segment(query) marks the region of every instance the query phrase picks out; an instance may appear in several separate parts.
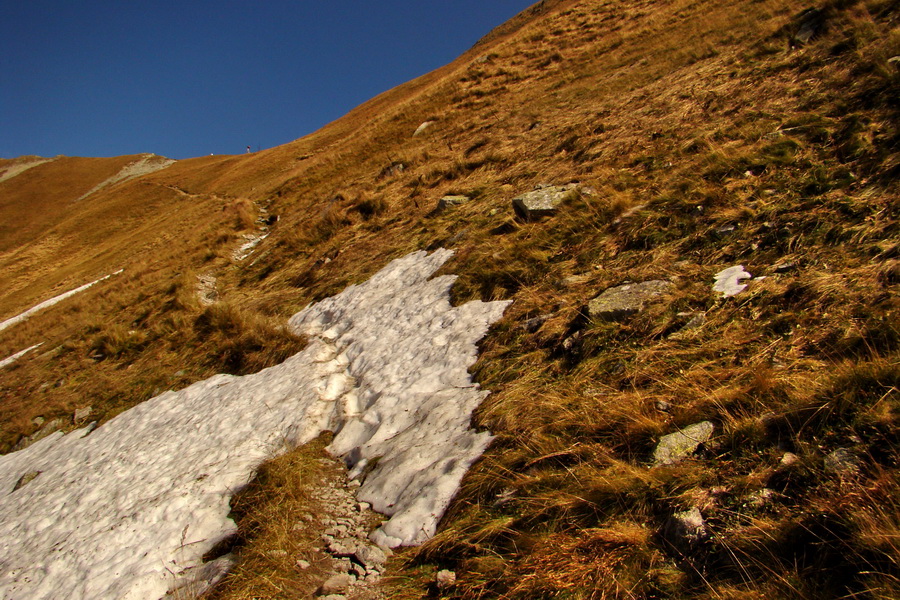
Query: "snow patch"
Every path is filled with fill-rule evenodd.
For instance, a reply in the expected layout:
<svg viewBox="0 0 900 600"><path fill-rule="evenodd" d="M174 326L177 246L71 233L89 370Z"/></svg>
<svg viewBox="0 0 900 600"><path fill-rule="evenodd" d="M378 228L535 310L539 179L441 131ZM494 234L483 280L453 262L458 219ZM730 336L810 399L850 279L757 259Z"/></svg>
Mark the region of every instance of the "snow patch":
<svg viewBox="0 0 900 600"><path fill-rule="evenodd" d="M26 354L39 347L44 343L41 342L12 355L0 361L0 369L8 365L13 363Z"/></svg>
<svg viewBox="0 0 900 600"><path fill-rule="evenodd" d="M504 312L507 302L474 302L452 308L448 295L454 276L430 277L453 253L442 249L433 253L417 252L389 264L367 282L307 308L290 319L292 328L311 337L308 347L279 365L245 377L218 375L177 392L167 392L117 416L98 429L53 434L21 451L0 457L0 598L88 598L155 599L202 571L202 555L236 530L228 516L231 495L246 484L260 463L329 429L337 433L330 450L344 457L362 483L358 496L391 517L374 537L386 545L417 544L431 536L465 472L491 442L490 434L469 429L470 415L487 394L471 381L467 369L477 358L476 343ZM39 472L38 476L13 492L24 474Z"/></svg>
<svg viewBox="0 0 900 600"><path fill-rule="evenodd" d="M737 265L723 270L716 274L713 290L721 293L725 298L734 296L745 290L748 284L740 284L741 280L752 278L751 274L745 271L743 265Z"/></svg>
<svg viewBox="0 0 900 600"><path fill-rule="evenodd" d="M79 201L84 199L103 188L124 181L161 170L175 163L175 160L152 154L145 154L139 159L125 166L115 175L100 183L77 199Z"/></svg>
<svg viewBox="0 0 900 600"><path fill-rule="evenodd" d="M84 285L54 297L38 304L20 314L0 322L0 331L1 331L13 325L28 319L33 315L89 288L98 283L110 278L123 272L123 268L116 272Z"/></svg>

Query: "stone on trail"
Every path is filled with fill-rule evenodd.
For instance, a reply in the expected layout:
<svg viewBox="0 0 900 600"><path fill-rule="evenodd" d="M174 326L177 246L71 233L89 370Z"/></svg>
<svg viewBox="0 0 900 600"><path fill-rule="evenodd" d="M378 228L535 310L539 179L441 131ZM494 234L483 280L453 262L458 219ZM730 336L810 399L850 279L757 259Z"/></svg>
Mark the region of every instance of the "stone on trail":
<svg viewBox="0 0 900 600"><path fill-rule="evenodd" d="M513 199L513 208L520 217L527 221L533 221L545 216L550 216L556 213L560 204L575 195L577 186L572 184L560 186L543 186L538 189L523 194Z"/></svg>
<svg viewBox="0 0 900 600"><path fill-rule="evenodd" d="M734 296L746 289L747 285L739 282L745 279L752 278L751 274L745 271L743 265L737 265L723 270L716 274L713 290L720 293L726 298Z"/></svg>
<svg viewBox="0 0 900 600"><path fill-rule="evenodd" d="M438 203L437 208L438 211L443 211L449 208L464 204L470 201L469 197L461 195L449 195L441 198Z"/></svg>
<svg viewBox="0 0 900 600"><path fill-rule="evenodd" d="M709 440L714 430L714 425L708 420L688 426L674 433L663 436L654 452L653 457L655 466L675 464L687 457L695 451L699 445Z"/></svg>
<svg viewBox="0 0 900 600"><path fill-rule="evenodd" d="M331 577L322 584L317 592L317 595L322 596L326 596L334 594L339 594L346 591L351 586L351 579L349 575L345 573L342 573Z"/></svg>
<svg viewBox="0 0 900 600"><path fill-rule="evenodd" d="M674 288L674 283L662 280L653 280L640 283L628 284L608 289L588 303L589 317L610 321L621 320L642 310L646 302L667 292Z"/></svg>

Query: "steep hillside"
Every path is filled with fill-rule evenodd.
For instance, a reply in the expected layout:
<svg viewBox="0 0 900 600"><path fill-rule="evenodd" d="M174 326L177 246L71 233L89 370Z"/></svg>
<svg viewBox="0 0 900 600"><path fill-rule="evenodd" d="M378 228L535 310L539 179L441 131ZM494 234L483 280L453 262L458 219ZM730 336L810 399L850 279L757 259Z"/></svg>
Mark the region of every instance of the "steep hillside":
<svg viewBox="0 0 900 600"><path fill-rule="evenodd" d="M147 156L0 160L0 320L123 268L121 273L0 333L0 358L43 342L43 346L0 368L0 448L9 450L54 426L71 427L84 406L101 422L165 389L177 389L217 372L249 373L282 361L305 344L282 326L298 310L366 279L391 260L415 250L449 247L457 253L441 272L456 274L455 300L513 300L484 342L474 375L490 394L474 423L498 436L481 461L473 467L434 538L391 559L385 585L391 598L897 598L900 594L898 475L900 217L897 200L900 169L900 4L895 0L833 0L813 5L792 0L725 3L708 0L565 0L538 3L447 66L381 95L321 130L287 145L249 155L166 162ZM316 464L308 447L268 464L240 503L242 560L215 598L296 597L296 549L266 524L288 530L309 497L287 471ZM554 214L534 219L513 210L511 200L539 185L571 185ZM593 300L612 287L664 280L641 308L606 312ZM663 437L700 423L705 439L677 460L654 453ZM740 264L749 275L733 297L712 289L717 273ZM434 573L452 569L456 582L436 585ZM464 196L469 200L437 210L441 197ZM140 160L160 168L137 176Z"/></svg>

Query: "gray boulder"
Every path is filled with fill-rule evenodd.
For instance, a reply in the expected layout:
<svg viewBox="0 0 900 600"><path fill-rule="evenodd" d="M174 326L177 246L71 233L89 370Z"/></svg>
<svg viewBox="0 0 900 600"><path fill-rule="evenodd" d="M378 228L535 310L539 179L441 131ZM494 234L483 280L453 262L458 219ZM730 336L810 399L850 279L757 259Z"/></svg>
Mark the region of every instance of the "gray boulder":
<svg viewBox="0 0 900 600"><path fill-rule="evenodd" d="M352 582L351 577L345 573L341 573L331 577L323 583L317 591L317 595L322 596L326 596L334 594L340 594L346 591L350 586Z"/></svg>
<svg viewBox="0 0 900 600"><path fill-rule="evenodd" d="M527 221L533 221L546 216L551 216L555 214L560 204L575 195L577 186L571 184L562 186L542 186L535 190L523 194L513 199L512 203L515 211L521 218Z"/></svg>
<svg viewBox="0 0 900 600"><path fill-rule="evenodd" d="M589 303L588 307L589 317L609 321L621 320L642 310L646 302L671 290L675 287L671 282L660 280L653 280L640 283L628 284L608 289Z"/></svg>
<svg viewBox="0 0 900 600"><path fill-rule="evenodd" d="M715 426L708 420L688 426L676 432L663 436L660 440L653 454L654 466L675 464L692 454L700 444L707 442L711 437Z"/></svg>

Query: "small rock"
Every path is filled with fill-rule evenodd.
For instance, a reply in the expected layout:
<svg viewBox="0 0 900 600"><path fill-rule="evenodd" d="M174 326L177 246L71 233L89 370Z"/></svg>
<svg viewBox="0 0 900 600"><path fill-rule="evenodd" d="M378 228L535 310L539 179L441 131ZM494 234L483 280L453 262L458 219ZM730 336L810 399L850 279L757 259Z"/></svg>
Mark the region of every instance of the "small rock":
<svg viewBox="0 0 900 600"><path fill-rule="evenodd" d="M413 137L419 136L427 130L435 121L425 121L419 125L413 134Z"/></svg>
<svg viewBox="0 0 900 600"><path fill-rule="evenodd" d="M450 208L462 205L470 201L469 197L461 195L450 195L442 197L438 202L437 207L437 211L443 211Z"/></svg>
<svg viewBox="0 0 900 600"><path fill-rule="evenodd" d="M796 269L797 265L792 262L787 262L783 263L780 263L772 268L775 273L784 273L792 271Z"/></svg>
<svg viewBox="0 0 900 600"><path fill-rule="evenodd" d="M77 408L74 414L73 422L78 423L87 419L91 415L92 411L92 406L82 408L78 409Z"/></svg>
<svg viewBox="0 0 900 600"><path fill-rule="evenodd" d="M780 461L780 467L792 467L798 465L800 462L800 458L795 454L790 452L786 452L782 457Z"/></svg>
<svg viewBox="0 0 900 600"><path fill-rule="evenodd" d="M532 333L536 332L550 317L550 315L540 315L525 321L522 326L527 332Z"/></svg>
<svg viewBox="0 0 900 600"><path fill-rule="evenodd" d="M795 19L798 24L798 31L793 37L793 41L802 45L806 44L810 41L823 29L825 22L825 15L821 10L814 8L810 8L801 12Z"/></svg>
<svg viewBox="0 0 900 600"><path fill-rule="evenodd" d="M838 448L826 456L824 460L824 468L826 472L839 475L852 475L858 473L861 466L861 462L858 456L851 450L847 448Z"/></svg>
<svg viewBox="0 0 900 600"><path fill-rule="evenodd" d="M644 282L624 285L608 289L588 303L588 312L590 317L608 321L618 321L641 311L647 301L664 294L674 288L674 283L662 280L653 280Z"/></svg>
<svg viewBox="0 0 900 600"><path fill-rule="evenodd" d="M329 595L321 597L321 600L346 600L346 596L342 594L329 594Z"/></svg>
<svg viewBox="0 0 900 600"><path fill-rule="evenodd" d="M22 475L19 479L14 486L12 491L14 492L23 487L32 481L40 475L42 471L31 471Z"/></svg>
<svg viewBox="0 0 900 600"><path fill-rule="evenodd" d="M707 442L711 437L715 426L710 421L704 421L689 426L679 431L663 436L654 451L653 457L655 466L675 464L692 454L700 444Z"/></svg>
<svg viewBox="0 0 900 600"><path fill-rule="evenodd" d="M676 513L670 517L666 529L667 537L674 545L683 547L693 545L707 538L709 534L705 526L705 522L699 509L695 507L687 511Z"/></svg>
<svg viewBox="0 0 900 600"><path fill-rule="evenodd" d="M308 561L300 559L301 560L297 560L296 564L299 569L303 570L307 569L312 565Z"/></svg>
<svg viewBox="0 0 900 600"><path fill-rule="evenodd" d="M36 427L40 427L45 422L45 418L40 416L39 416L32 419L32 422Z"/></svg>
<svg viewBox="0 0 900 600"><path fill-rule="evenodd" d="M360 562L365 565L381 565L385 563L388 557L381 549L376 546L361 545L355 549L354 556Z"/></svg>
<svg viewBox="0 0 900 600"><path fill-rule="evenodd" d="M559 205L576 194L574 186L567 185L565 186L539 186L539 189L523 194L513 199L512 203L515 211L521 218L527 221L534 221L542 217L555 215Z"/></svg>
<svg viewBox="0 0 900 600"><path fill-rule="evenodd" d="M706 313L698 313L693 316L683 327L676 332L668 336L673 339L678 339L684 337L687 332L700 328L706 323ZM684 317L692 313L687 313L687 315L683 315Z"/></svg>
<svg viewBox="0 0 900 600"><path fill-rule="evenodd" d="M745 271L743 265L737 265L723 270L716 274L713 290L720 293L726 298L734 296L746 289L747 285L739 283L741 280L751 278L751 274Z"/></svg>
<svg viewBox="0 0 900 600"><path fill-rule="evenodd" d="M658 411L665 412L669 412L671 409L671 405L669 402L658 400L656 403L656 407Z"/></svg>
<svg viewBox="0 0 900 600"><path fill-rule="evenodd" d="M453 587L456 583L456 574L454 571L446 570L441 570L436 575L436 585L439 590L447 589Z"/></svg>

